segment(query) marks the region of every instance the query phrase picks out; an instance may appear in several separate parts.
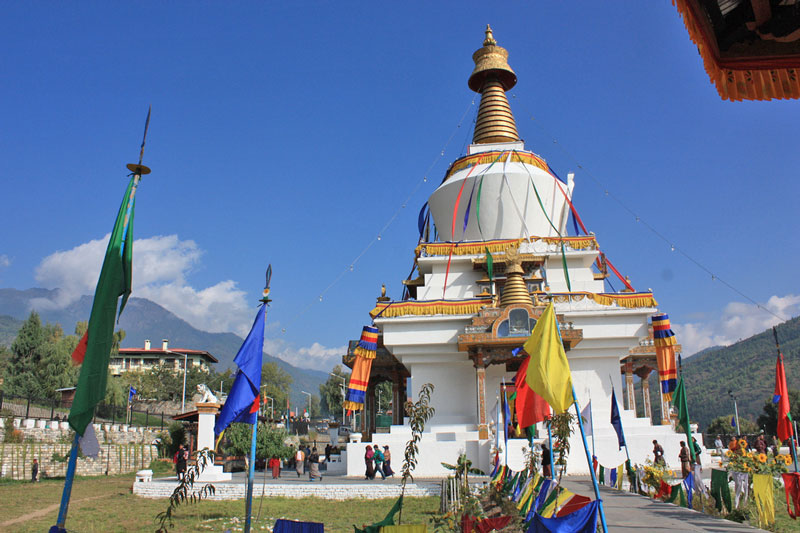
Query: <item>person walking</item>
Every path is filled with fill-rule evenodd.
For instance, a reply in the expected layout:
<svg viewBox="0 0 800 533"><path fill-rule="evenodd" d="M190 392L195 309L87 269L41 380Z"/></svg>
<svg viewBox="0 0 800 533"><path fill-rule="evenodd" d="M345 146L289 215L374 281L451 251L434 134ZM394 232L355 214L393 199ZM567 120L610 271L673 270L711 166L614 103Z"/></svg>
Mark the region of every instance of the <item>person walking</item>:
<svg viewBox="0 0 800 533"><path fill-rule="evenodd" d="M766 454L767 450L767 444L764 437L763 433L760 433L755 443L756 451L760 454Z"/></svg>
<svg viewBox="0 0 800 533"><path fill-rule="evenodd" d="M659 444L657 440L653 440L653 444L654 464L663 466L667 466L664 457L664 451L663 447Z"/></svg>
<svg viewBox="0 0 800 533"><path fill-rule="evenodd" d="M309 481L313 482L316 479L322 480L322 476L319 469L319 465L320 459L315 446L311 451L308 458L309 470Z"/></svg>
<svg viewBox="0 0 800 533"><path fill-rule="evenodd" d="M187 466L188 453L182 444L181 444L173 459L176 466L176 473L178 480L183 481Z"/></svg>
<svg viewBox="0 0 800 533"><path fill-rule="evenodd" d="M304 465L305 455L302 449L302 447L298 447L296 454L295 452L296 472L298 477L302 477L304 470Z"/></svg>
<svg viewBox="0 0 800 533"><path fill-rule="evenodd" d="M374 466L374 453L371 445L367 445L364 458L365 462L366 469L365 474L365 479L374 479L375 475Z"/></svg>
<svg viewBox="0 0 800 533"><path fill-rule="evenodd" d="M543 477L548 478L552 478L552 464L551 460L550 451L547 445L543 443L541 446L542 452L541 465L542 463L542 473Z"/></svg>
<svg viewBox="0 0 800 533"><path fill-rule="evenodd" d="M383 450L384 460L383 466L384 474L387 477L394 476L394 472L391 467L391 453L388 445L385 445Z"/></svg>
<svg viewBox="0 0 800 533"><path fill-rule="evenodd" d="M383 468L384 456L379 446L375 444L374 451L375 471L380 474L384 481L386 477Z"/></svg>
<svg viewBox="0 0 800 533"><path fill-rule="evenodd" d="M684 441L680 441L681 448L679 454L679 459L681 464L681 468L682 478L686 478L692 471L691 464L691 457L689 449L686 447L686 443Z"/></svg>
<svg viewBox="0 0 800 533"><path fill-rule="evenodd" d="M37 482L38 480L38 475L39 467L37 458L34 458L33 460L31 472L31 482Z"/></svg>
<svg viewBox="0 0 800 533"><path fill-rule="evenodd" d="M695 463L699 465L701 464L701 460L702 448L695 437L692 437L692 444L694 452L695 458Z"/></svg>
<svg viewBox="0 0 800 533"><path fill-rule="evenodd" d="M330 457L332 453L332 447L330 443L328 443L325 448L325 460L328 464L330 461Z"/></svg>
<svg viewBox="0 0 800 533"><path fill-rule="evenodd" d="M281 464L280 459L273 455L269 461L267 466L271 469L273 479L277 479L280 478L280 468Z"/></svg>

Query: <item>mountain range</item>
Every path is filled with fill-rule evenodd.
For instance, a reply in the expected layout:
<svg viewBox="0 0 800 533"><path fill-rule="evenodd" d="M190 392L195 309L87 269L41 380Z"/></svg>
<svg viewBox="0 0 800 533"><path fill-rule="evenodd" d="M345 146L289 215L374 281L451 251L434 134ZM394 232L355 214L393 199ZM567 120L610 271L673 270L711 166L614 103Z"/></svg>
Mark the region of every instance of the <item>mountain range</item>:
<svg viewBox="0 0 800 533"><path fill-rule="evenodd" d="M126 336L121 347L143 347L146 339L151 340L154 346L160 346L161 339L168 339L170 347L174 349L186 348L208 351L219 360L216 370L223 371L228 368L235 368L233 360L244 339L232 333L212 333L198 330L166 309L148 299L131 297L119 321L119 328L125 330ZM39 313L43 322L58 323L67 334L72 334L77 321L87 321L91 310L92 300L91 296L84 296L62 309L53 309L38 302L55 298L56 290L33 288L28 290L0 289L0 345L10 345L17 331L33 308ZM299 368L283 360L264 353L264 362L275 362L292 377L291 398L293 405L306 405L307 397L299 392L303 390L318 394L319 386L329 378L327 372Z"/></svg>
<svg viewBox="0 0 800 533"><path fill-rule="evenodd" d="M730 345L708 348L682 360L682 374L685 380L690 418L703 431L714 418L721 416L731 417L734 413L734 396L736 400L740 418L755 422L763 412L764 403L772 399L774 390L777 352L772 328L760 333ZM800 317L796 317L776 326L783 356L788 388L800 390ZM654 420L660 420L660 402L658 377L654 371L649 380L652 413ZM637 401L641 401L641 381L636 386ZM638 414L643 417L641 405L637 405Z"/></svg>

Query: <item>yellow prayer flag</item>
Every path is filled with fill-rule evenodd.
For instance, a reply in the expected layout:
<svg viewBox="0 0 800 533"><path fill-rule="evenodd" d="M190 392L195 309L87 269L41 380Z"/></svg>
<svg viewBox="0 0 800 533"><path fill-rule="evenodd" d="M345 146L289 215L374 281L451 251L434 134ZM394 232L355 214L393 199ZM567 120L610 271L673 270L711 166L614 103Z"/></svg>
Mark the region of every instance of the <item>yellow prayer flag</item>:
<svg viewBox="0 0 800 533"><path fill-rule="evenodd" d="M547 518L551 518L555 515L558 510L562 508L566 501L573 497L575 494L570 491L566 489L561 489L561 491L556 499L552 501L544 508L540 514L540 516Z"/></svg>
<svg viewBox="0 0 800 533"><path fill-rule="evenodd" d="M623 464L617 467L617 487L615 487L619 490L622 490L623 486L624 466L624 462Z"/></svg>
<svg viewBox="0 0 800 533"><path fill-rule="evenodd" d="M537 322L530 337L523 346L524 350L530 355L526 378L526 382L531 389L544 399L552 408L555 414L562 414L573 404L571 373L558 329L554 308L551 301Z"/></svg>
<svg viewBox="0 0 800 533"><path fill-rule="evenodd" d="M773 493L773 479L771 474L753 474L753 493L756 504L758 517L758 526L764 529L775 522L775 513Z"/></svg>

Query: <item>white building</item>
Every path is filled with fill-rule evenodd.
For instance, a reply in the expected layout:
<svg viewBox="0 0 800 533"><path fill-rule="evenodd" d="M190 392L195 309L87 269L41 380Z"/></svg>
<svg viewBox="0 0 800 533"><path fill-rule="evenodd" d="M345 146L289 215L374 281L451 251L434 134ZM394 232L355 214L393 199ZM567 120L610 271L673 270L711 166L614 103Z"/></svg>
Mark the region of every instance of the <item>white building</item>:
<svg viewBox="0 0 800 533"><path fill-rule="evenodd" d="M185 362L188 368L197 367L206 372L210 371L211 365L219 361L207 351L178 348L173 349L169 348L168 340L164 339L160 348L152 348L150 340L145 340L144 348L120 348L119 353L109 360L109 371L111 375L117 376L123 373L133 371L146 372L155 366L166 365L173 368L176 373L183 372Z"/></svg>
<svg viewBox="0 0 800 533"><path fill-rule="evenodd" d="M476 65L468 86L482 95L473 140L465 156L453 162L429 203L440 241L420 244L416 250L419 278L406 282L412 300L393 302L381 298L371 314L380 330L384 357L391 357L412 376L408 396L416 400L421 385L431 382L436 387L431 401L436 410L421 443L416 476L446 474L441 461L452 463L464 451L478 468L489 472L495 437L497 399L503 383L511 383L520 361L511 351L523 344L547 302L553 300L572 373L575 391L581 406L592 399L596 453L600 464L613 468L625 461L625 450L618 450L616 435L609 422L612 382L622 410L623 386L620 379L620 361L649 337L648 317L658 311L652 293L605 293L606 264L593 235L566 238L573 178L563 182L552 173L544 159L528 150L519 136L505 92L516 84L516 76L507 63L508 51L496 45L489 28L483 46L473 55ZM648 418L637 418L633 410L623 410L622 419L633 463L642 463L651 452L653 438L663 444L668 461L675 465L681 438L670 425L653 426ZM369 425L371 399L368 392L364 439L392 448L396 470L411 431L397 415L390 434L372 434ZM577 428L567 469L572 473L589 473ZM364 442L348 444L348 475L363 475ZM509 440L509 466L516 471L523 467L521 450L527 440ZM403 384L395 378L395 400L404 399ZM489 277L489 251L494 275Z"/></svg>

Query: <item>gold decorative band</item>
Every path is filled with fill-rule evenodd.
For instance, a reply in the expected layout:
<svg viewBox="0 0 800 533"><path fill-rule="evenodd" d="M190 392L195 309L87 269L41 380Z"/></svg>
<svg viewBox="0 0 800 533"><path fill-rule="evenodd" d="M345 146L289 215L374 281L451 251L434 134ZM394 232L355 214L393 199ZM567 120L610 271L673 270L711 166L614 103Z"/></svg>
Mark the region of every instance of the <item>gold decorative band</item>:
<svg viewBox="0 0 800 533"><path fill-rule="evenodd" d="M492 304L492 299L469 299L467 300L441 300L419 301L402 301L382 303L378 305L369 313L374 320L380 313L380 317L391 318L405 316L457 315L468 314L475 314L482 308Z"/></svg>
<svg viewBox="0 0 800 533"><path fill-rule="evenodd" d="M474 241L451 243L447 242L427 243L420 244L415 250L417 258L422 254L429 256L465 255L478 255L486 253L487 249L490 253L503 252L517 248L525 239L509 239L505 240ZM597 249L597 242L595 236L579 236L575 237L531 237L528 242L540 241L556 245L564 244L574 250Z"/></svg>
<svg viewBox="0 0 800 533"><path fill-rule="evenodd" d="M454 162L448 170L443 181L445 181L456 172L475 165L484 164L489 164L497 160L500 155L504 153L503 151L491 151L470 155ZM541 169L549 173L549 169L545 160L531 153L513 151L508 161L511 162L524 163L532 165ZM505 160L505 156L501 159Z"/></svg>

